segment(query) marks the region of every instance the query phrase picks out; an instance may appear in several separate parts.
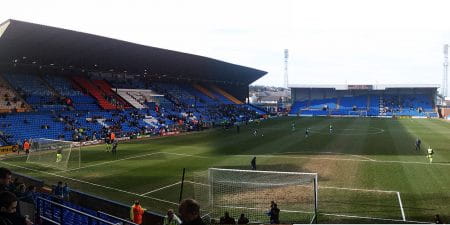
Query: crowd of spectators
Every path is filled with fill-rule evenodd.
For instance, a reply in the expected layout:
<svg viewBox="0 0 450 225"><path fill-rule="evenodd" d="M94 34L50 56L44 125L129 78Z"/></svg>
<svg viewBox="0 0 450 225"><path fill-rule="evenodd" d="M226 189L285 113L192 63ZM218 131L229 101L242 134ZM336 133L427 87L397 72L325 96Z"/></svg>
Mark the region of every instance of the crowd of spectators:
<svg viewBox="0 0 450 225"><path fill-rule="evenodd" d="M36 189L34 186L30 186L26 187L25 184L21 183L16 178L13 183L11 181L12 175L11 171L7 169L2 167L0 170L0 225L7 225L11 224L18 225L29 225L33 223L26 217L22 215L20 211L20 207L19 202L27 202L35 205L35 197Z"/></svg>

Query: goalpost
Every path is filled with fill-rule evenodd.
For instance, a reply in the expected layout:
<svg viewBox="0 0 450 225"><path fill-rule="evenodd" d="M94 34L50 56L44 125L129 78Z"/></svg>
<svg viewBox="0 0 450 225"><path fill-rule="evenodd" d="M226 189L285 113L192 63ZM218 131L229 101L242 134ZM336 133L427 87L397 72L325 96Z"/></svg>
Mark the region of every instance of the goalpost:
<svg viewBox="0 0 450 225"><path fill-rule="evenodd" d="M30 151L27 157L27 163L32 163L37 164L43 166L56 168L62 170L66 170L70 168L79 168L81 163L81 145L76 142L65 141L50 139L40 138L30 140L31 146Z"/></svg>
<svg viewBox="0 0 450 225"><path fill-rule="evenodd" d="M207 173L201 175L197 174L194 189L195 198L199 201L202 207L202 216L207 216L216 220L222 216L227 212L236 219L243 213L253 223L269 223L271 218L267 215L270 210L271 201L275 202L280 210L280 218L281 223L313 223L317 221L318 205L318 177L317 173L286 172L227 169L210 168Z"/></svg>

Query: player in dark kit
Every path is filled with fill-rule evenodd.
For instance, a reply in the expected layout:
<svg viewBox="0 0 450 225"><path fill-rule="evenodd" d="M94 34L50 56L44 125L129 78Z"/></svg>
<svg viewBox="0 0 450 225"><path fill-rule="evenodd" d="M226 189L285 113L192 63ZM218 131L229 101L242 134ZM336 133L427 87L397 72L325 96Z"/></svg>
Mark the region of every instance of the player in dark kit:
<svg viewBox="0 0 450 225"><path fill-rule="evenodd" d="M252 170L256 170L256 157L254 157L251 162L251 164Z"/></svg>
<svg viewBox="0 0 450 225"><path fill-rule="evenodd" d="M112 146L111 151L114 156L118 155L117 154L117 148L118 142L115 140L112 144Z"/></svg>
<svg viewBox="0 0 450 225"><path fill-rule="evenodd" d="M415 144L415 149L420 151L421 149L421 141L418 137Z"/></svg>
<svg viewBox="0 0 450 225"><path fill-rule="evenodd" d="M309 128L306 128L305 131L305 137L306 139L309 135Z"/></svg>

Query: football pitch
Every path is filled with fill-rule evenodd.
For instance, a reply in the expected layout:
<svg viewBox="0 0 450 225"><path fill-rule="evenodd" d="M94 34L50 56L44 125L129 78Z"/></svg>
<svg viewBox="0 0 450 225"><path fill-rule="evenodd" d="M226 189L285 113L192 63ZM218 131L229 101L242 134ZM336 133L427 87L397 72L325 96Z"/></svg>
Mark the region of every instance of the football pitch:
<svg viewBox="0 0 450 225"><path fill-rule="evenodd" d="M251 169L250 161L256 155L258 170L283 171L318 173L318 223L401 223L405 221L432 222L435 214L439 214L444 221L450 221L450 123L435 119L332 118L315 118L281 117L241 126L240 133L234 128L227 130L218 128L184 135L132 141L119 143L117 157L105 152L105 145L83 147L81 151L81 167L63 171L27 163L25 157L7 158L0 161L0 166L8 167L14 171L44 180L48 184L53 184L59 181L67 182L71 188L120 202L129 205L138 198L147 210L164 214L168 208L176 208L180 193L182 170L186 169L183 198L194 197L196 173L211 168ZM434 150L433 163L428 162L425 152L429 146ZM422 151L415 150L415 142L418 137L422 140ZM279 204L282 223L284 211L289 205ZM233 210L231 216L238 217L238 210ZM305 128L310 128L309 136L305 137ZM333 133L329 132L329 124L333 125ZM78 163L73 155L70 163ZM258 129L257 135L252 134L254 129ZM295 132L291 129L295 121ZM271 205L268 201L266 209Z"/></svg>

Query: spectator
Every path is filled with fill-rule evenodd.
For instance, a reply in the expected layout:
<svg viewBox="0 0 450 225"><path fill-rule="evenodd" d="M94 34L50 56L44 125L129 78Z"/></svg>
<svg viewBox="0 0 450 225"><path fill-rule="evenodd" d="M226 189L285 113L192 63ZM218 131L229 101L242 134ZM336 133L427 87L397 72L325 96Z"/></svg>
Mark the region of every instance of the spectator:
<svg viewBox="0 0 450 225"><path fill-rule="evenodd" d="M8 191L15 192L16 192L17 187L21 184L19 181L20 180L16 177L13 182L9 184L9 186Z"/></svg>
<svg viewBox="0 0 450 225"><path fill-rule="evenodd" d="M273 224L280 224L279 218L279 214L280 210L277 206L277 204L273 201L271 201L271 208L269 212L268 213L269 217L270 215L270 223Z"/></svg>
<svg viewBox="0 0 450 225"><path fill-rule="evenodd" d="M62 188L62 193L63 199L68 200L69 200L69 198L70 188L69 188L67 183L65 183L63 189Z"/></svg>
<svg viewBox="0 0 450 225"><path fill-rule="evenodd" d="M172 209L169 209L167 213L167 215L164 219L164 221L163 225L177 225L181 224L181 220L175 215Z"/></svg>
<svg viewBox="0 0 450 225"><path fill-rule="evenodd" d="M18 199L21 200L25 197L26 191L26 185L23 183L21 183L17 185L15 189L15 194Z"/></svg>
<svg viewBox="0 0 450 225"><path fill-rule="evenodd" d="M248 218L246 218L244 214L241 214L238 220L238 224L248 224L249 222Z"/></svg>
<svg viewBox="0 0 450 225"><path fill-rule="evenodd" d="M27 219L16 212L17 204L18 202L16 197L13 193L6 191L0 193L0 225L30 225L33 223Z"/></svg>
<svg viewBox="0 0 450 225"><path fill-rule="evenodd" d="M57 184L57 185L54 189L53 193L56 197L61 198L63 198L63 188L62 183L60 180Z"/></svg>
<svg viewBox="0 0 450 225"><path fill-rule="evenodd" d="M33 185L29 185L26 189L24 196L22 200L22 201L36 205L36 187Z"/></svg>
<svg viewBox="0 0 450 225"><path fill-rule="evenodd" d="M10 170L2 167L1 169L0 167L0 192L3 191L8 191L10 187L9 188L11 181L11 176L12 174Z"/></svg>
<svg viewBox="0 0 450 225"><path fill-rule="evenodd" d="M180 203L179 208L179 212L181 216L182 221L182 225L205 225L205 224L200 217L200 206L195 200L191 199L185 199Z"/></svg>
<svg viewBox="0 0 450 225"><path fill-rule="evenodd" d="M225 212L223 217L220 218L220 224L236 224L235 219L231 217L230 217L228 212Z"/></svg>
<svg viewBox="0 0 450 225"><path fill-rule="evenodd" d="M132 206L130 212L130 217L131 221L132 221L137 224L142 224L142 219L144 212L145 209L141 207L140 203L137 199Z"/></svg>

